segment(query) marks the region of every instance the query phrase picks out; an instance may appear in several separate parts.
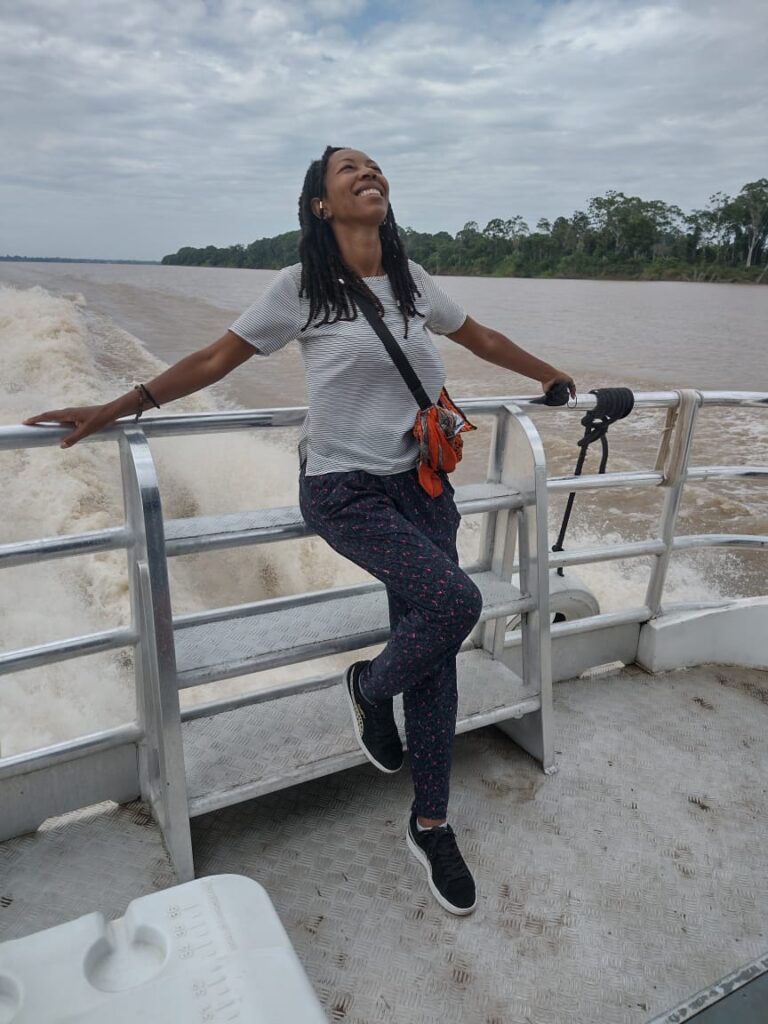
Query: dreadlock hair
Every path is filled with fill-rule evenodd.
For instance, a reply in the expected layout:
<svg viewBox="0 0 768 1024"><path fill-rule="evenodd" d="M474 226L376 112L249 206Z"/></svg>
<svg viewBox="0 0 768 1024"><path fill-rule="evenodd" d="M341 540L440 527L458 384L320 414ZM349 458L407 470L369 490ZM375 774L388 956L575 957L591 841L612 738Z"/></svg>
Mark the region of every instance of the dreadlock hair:
<svg viewBox="0 0 768 1024"><path fill-rule="evenodd" d="M367 296L383 317L384 310L379 298L370 290L361 277L344 264L333 232L328 222L316 216L311 207L312 198L323 196L327 165L332 154L345 147L328 146L320 159L313 161L308 168L299 200L300 243L299 251L302 268L300 295L309 297L310 310L303 331L314 321L315 326L357 319L358 311L353 299L354 292ZM420 315L415 306L415 298L420 295L409 269L405 248L398 231L391 205L389 205L386 218L379 228L382 250L382 263L403 317L407 338L409 318Z"/></svg>

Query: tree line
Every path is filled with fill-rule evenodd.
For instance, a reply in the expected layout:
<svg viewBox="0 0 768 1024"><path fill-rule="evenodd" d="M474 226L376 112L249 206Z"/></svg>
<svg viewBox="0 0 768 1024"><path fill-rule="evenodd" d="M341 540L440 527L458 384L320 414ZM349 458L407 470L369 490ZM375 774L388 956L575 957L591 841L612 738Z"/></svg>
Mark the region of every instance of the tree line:
<svg viewBox="0 0 768 1024"><path fill-rule="evenodd" d="M434 234L400 228L409 256L433 274L541 277L613 277L648 279L768 281L768 177L744 185L735 197L716 192L705 208L687 213L660 200L646 200L612 190L589 200L586 209L574 211L573 216L539 220L533 230L521 216L493 219L483 228L470 220L455 236L443 230ZM298 230L227 247L183 248L163 258L162 264L275 269L298 262Z"/></svg>

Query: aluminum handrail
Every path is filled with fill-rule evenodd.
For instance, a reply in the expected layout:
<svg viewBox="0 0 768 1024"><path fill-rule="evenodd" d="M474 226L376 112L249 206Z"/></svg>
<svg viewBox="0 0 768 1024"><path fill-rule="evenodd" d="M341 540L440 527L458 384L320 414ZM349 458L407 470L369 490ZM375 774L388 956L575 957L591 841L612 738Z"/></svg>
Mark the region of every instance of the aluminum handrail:
<svg viewBox="0 0 768 1024"><path fill-rule="evenodd" d="M748 465L740 466L712 466L692 467L688 469L685 482L704 482L711 479L746 478L753 479L768 479L768 467Z"/></svg>
<svg viewBox="0 0 768 1024"><path fill-rule="evenodd" d="M611 489L615 487L658 487L664 483L664 474L656 471L636 471L634 472L616 472L601 474L585 474L578 476L570 476L549 478L547 486L549 493L554 494L574 491Z"/></svg>
<svg viewBox="0 0 768 1024"><path fill-rule="evenodd" d="M728 534L704 534L702 535L681 535L674 538L673 543L674 550L687 550L708 547L727 547L760 549L768 547L768 536L760 535Z"/></svg>
<svg viewBox="0 0 768 1024"><path fill-rule="evenodd" d="M660 539L649 540L612 545L607 545L590 548L577 549L569 552L563 551L550 553L549 564L551 568L593 563L662 554L665 550L664 542ZM517 565L514 571L519 571Z"/></svg>
<svg viewBox="0 0 768 1024"><path fill-rule="evenodd" d="M299 426L303 421L308 408L303 406L249 410L157 416L149 414L137 425L148 438L272 427ZM476 415L494 415L511 403L532 414L546 408L547 412L579 414L595 407L597 397L586 391L578 394L576 404L554 408L543 406L531 395L458 399L462 408ZM52 425L33 426L16 425L0 427L0 451L54 445L69 432L69 428ZM713 406L768 408L768 392L700 391L702 405ZM676 390L635 393L635 408L675 408L679 401L679 394ZM80 444L115 439L134 422L126 418L85 439Z"/></svg>
<svg viewBox="0 0 768 1024"><path fill-rule="evenodd" d="M133 541L130 532L123 527L112 527L97 531L24 541L0 546L0 568L124 548ZM656 471L634 471L549 478L546 489L552 494L621 488L660 487L664 482L664 474ZM686 482L704 482L716 479L733 479L768 480L768 467L751 466L715 466L693 467L686 473ZM208 547L195 539L169 542L168 554L197 552ZM478 514L490 510L498 504L495 499L475 499L467 501L464 515ZM512 509L523 505L523 497L510 497L506 505ZM549 563L553 566L569 564L554 558ZM218 542L216 547L227 547L227 542ZM285 539L284 535L276 536L275 540ZM581 558L580 562L589 562L590 558ZM626 555L616 555L616 557L633 557ZM596 551L609 549L589 549Z"/></svg>
<svg viewBox="0 0 768 1024"><path fill-rule="evenodd" d="M86 754L106 752L141 740L143 733L136 723L129 723L82 736L18 755L0 759L0 780L13 777L18 774L20 768L39 771L53 766L57 766L79 758Z"/></svg>
<svg viewBox="0 0 768 1024"><path fill-rule="evenodd" d="M105 529L78 534L69 534L14 543L0 546L0 567L13 567L40 561L127 548L132 541L132 534L124 527L113 527Z"/></svg>
<svg viewBox="0 0 768 1024"><path fill-rule="evenodd" d="M123 527L112 527L101 530L26 541L0 546L0 568L124 548L131 542L131 533ZM548 493L555 494L591 490L640 487L660 487L664 482L664 474L653 471L643 472L619 472L550 478L547 483ZM685 482L704 482L716 479L735 479L768 480L768 467L752 466L706 466L689 469ZM185 548L194 551L204 550L206 545L198 543L196 537L194 541L170 541L168 554L185 553ZM478 514L490 510L490 506L495 504L492 499L477 499L466 502L465 515ZM523 498L509 498L509 508L522 506ZM551 567L570 563L557 559L550 559ZM226 542L220 542L216 547L227 547ZM589 562L590 558L579 558L580 562ZM616 554L616 558L633 556ZM282 535L274 539L286 539ZM609 549L589 549L595 551ZM719 543L712 546L723 546Z"/></svg>
<svg viewBox="0 0 768 1024"><path fill-rule="evenodd" d="M112 651L136 644L139 638L138 631L128 628L120 628L92 634L87 634L25 648L3 652L0 656L0 675L6 674L72 659L87 655Z"/></svg>

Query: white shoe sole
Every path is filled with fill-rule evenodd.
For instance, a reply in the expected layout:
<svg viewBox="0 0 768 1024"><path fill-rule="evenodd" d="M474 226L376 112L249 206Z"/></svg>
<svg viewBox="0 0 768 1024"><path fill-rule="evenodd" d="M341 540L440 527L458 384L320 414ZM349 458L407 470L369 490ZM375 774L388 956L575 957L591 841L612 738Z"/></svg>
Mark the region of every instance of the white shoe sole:
<svg viewBox="0 0 768 1024"><path fill-rule="evenodd" d="M451 913L458 916L465 916L471 914L475 909L477 905L477 898L469 908L459 908L448 902L440 893L435 886L432 877L431 866L427 857L423 850L416 844L411 835L410 828L411 827L407 826L406 833L406 843L410 851L423 866L425 869L430 890L437 901L442 907Z"/></svg>
<svg viewBox="0 0 768 1024"><path fill-rule="evenodd" d="M372 764L380 771L387 774L396 774L402 767L402 762L398 768L390 769L384 766L375 759L363 742L361 732L358 723L357 715L350 682L350 676L352 665L345 674L344 687L351 713L354 733L359 746L361 750L370 763Z"/></svg>

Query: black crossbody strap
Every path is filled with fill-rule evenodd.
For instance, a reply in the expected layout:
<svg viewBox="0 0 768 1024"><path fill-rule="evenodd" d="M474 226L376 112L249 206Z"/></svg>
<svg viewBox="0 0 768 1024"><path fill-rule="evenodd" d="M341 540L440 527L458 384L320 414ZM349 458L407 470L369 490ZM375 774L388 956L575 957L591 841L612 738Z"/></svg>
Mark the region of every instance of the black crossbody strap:
<svg viewBox="0 0 768 1024"><path fill-rule="evenodd" d="M430 400L413 368L401 348L384 322L370 299L355 292L354 300L365 317L382 342L413 395L422 410L430 408L433 404Z"/></svg>

